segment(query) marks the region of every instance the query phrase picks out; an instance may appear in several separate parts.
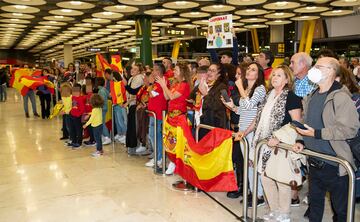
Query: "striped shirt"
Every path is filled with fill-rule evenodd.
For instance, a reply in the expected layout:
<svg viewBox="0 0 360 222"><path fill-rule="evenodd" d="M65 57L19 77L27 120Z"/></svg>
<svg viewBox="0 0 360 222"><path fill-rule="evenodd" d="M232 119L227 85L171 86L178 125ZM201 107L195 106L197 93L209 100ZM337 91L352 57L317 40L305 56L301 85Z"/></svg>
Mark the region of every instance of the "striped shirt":
<svg viewBox="0 0 360 222"><path fill-rule="evenodd" d="M296 78L295 81L295 89L294 91L296 95L302 98L308 95L316 88L316 84L312 83L309 79L307 75L302 79L301 80Z"/></svg>
<svg viewBox="0 0 360 222"><path fill-rule="evenodd" d="M253 94L251 98L240 98L239 102L239 106L236 112L240 116L239 121L239 130L241 131L245 131L253 121L256 117L258 108L258 106L264 99L266 95L266 91L265 86L261 85L257 87L256 87Z"/></svg>

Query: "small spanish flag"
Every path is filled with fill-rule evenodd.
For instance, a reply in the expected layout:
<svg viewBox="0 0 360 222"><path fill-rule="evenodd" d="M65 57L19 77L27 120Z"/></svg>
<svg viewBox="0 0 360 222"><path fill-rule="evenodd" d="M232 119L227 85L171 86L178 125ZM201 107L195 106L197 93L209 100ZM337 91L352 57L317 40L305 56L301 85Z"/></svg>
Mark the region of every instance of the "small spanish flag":
<svg viewBox="0 0 360 222"><path fill-rule="evenodd" d="M123 73L123 70L121 61L121 57L118 53L117 55L112 55L111 58L111 68L115 71L120 72L118 73Z"/></svg>
<svg viewBox="0 0 360 222"><path fill-rule="evenodd" d="M166 150L170 159L175 163L176 167L175 172L185 179L189 183L198 188L207 192L220 191L233 191L237 189L237 186L235 176L233 169L232 156L232 132L228 130L217 128L213 129L201 140L197 144L193 138L185 114L173 117L167 117L164 123L164 127L163 138Z"/></svg>
<svg viewBox="0 0 360 222"><path fill-rule="evenodd" d="M96 56L96 71L97 77L104 77L104 71L109 68L111 69L111 67L104 57L99 53L97 53Z"/></svg>
<svg viewBox="0 0 360 222"><path fill-rule="evenodd" d="M110 92L112 99L112 103L115 104L122 104L127 101L126 95L126 91L124 83L121 81L116 82L112 81L110 81Z"/></svg>

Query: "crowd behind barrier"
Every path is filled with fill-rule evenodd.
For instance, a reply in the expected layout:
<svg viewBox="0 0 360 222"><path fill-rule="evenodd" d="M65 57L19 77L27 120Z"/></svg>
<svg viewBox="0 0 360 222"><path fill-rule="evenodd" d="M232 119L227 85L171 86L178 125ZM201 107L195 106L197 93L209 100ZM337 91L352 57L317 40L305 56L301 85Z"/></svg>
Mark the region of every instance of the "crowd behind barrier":
<svg viewBox="0 0 360 222"><path fill-rule="evenodd" d="M199 58L197 66L181 62L174 65L171 58L164 58L161 63L154 64L153 68L145 67L140 63L134 63L121 70L101 69L91 64L81 64L77 73L73 64L69 64L68 69L43 69L39 75L34 74L29 78L20 70L13 74L12 85L23 95L25 115L29 119L28 98L32 101L34 116L40 116L37 112L35 94L39 96L41 102L41 117L46 120L50 115L51 100L61 105L59 113L63 118L62 133L61 140L66 140L65 145L73 149L78 149L83 146L96 146L96 151L91 155L99 159L104 153L102 146L112 144L114 151L116 143L124 144L129 155L148 155L150 160L144 166L154 168L154 173L159 168L163 174L170 175L187 171L187 154L181 159L177 150L179 138L174 135L169 137L167 124L192 128L183 132L196 137L196 141L206 136L211 128L221 128L231 130L234 136L230 155L232 172L222 181L231 180L234 186L221 186L229 198L237 198L242 196L243 216L246 221L248 206L253 208L253 218L256 219L256 208L268 204L270 209L269 213L263 216L263 220L290 221L291 207L298 206L300 201L297 186L291 186L268 177L264 174L268 161L273 155L274 147L283 148L278 138L274 137L274 132L296 121L301 125L295 125L297 137L295 151L314 156L313 152L300 150L305 146L317 153L327 154L327 156L316 154L324 159L311 160L322 166L317 169L320 176L335 172L334 181L341 181L342 187L326 187L318 192L329 191L335 196L340 194L334 191L348 185L343 181L347 172L340 166L327 162L328 156L343 165L343 161L336 157L346 158L345 166L350 180L349 187L352 194L345 199L335 198L331 200L335 207L337 221L351 221L353 216L354 186L354 172L348 169L349 162L356 169L359 160L354 159L346 140L356 137L359 127L360 94L358 81L360 77L359 59L352 59L352 68L342 57L338 60L329 52L322 53L314 65L310 56L304 53L297 53L291 57L290 64L285 64L272 68L274 57L269 51L264 51L253 61L243 61L239 64L234 53L222 52L220 60L216 63L205 58ZM305 215L315 222L315 218L322 217L322 207L310 191L309 195L310 206ZM304 164L298 170L305 180L314 177L314 169ZM201 184L202 178L195 169L191 169ZM255 148L265 140L269 142L260 150ZM192 144L190 137L186 137L187 144ZM343 204L349 200L348 209ZM262 158L255 158L259 151ZM310 179L310 186L316 184ZM281 205L275 202L279 197ZM310 209L320 209L318 213ZM198 149L195 145L189 149Z"/></svg>

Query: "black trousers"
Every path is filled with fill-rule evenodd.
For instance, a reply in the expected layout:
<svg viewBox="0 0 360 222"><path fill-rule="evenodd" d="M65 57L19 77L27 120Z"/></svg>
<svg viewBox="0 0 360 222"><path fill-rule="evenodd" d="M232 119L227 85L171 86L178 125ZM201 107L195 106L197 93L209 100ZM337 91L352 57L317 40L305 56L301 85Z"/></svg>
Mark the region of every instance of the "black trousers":
<svg viewBox="0 0 360 222"><path fill-rule="evenodd" d="M309 189L310 207L309 222L321 222L323 217L324 208L324 204L326 192L329 192L334 211L333 221L340 222L346 222L347 211L348 191L348 176L338 176L338 167L329 164L325 163L321 169L310 166L309 173Z"/></svg>
<svg viewBox="0 0 360 222"><path fill-rule="evenodd" d="M70 127L70 138L72 142L73 143L81 145L82 143L82 132L83 132L82 128L81 117L77 117L71 116Z"/></svg>
<svg viewBox="0 0 360 222"><path fill-rule="evenodd" d="M40 94L39 97L40 98L41 112L42 119L49 118L50 114L51 95L52 94Z"/></svg>
<svg viewBox="0 0 360 222"><path fill-rule="evenodd" d="M137 147L137 142L136 123L136 105L132 105L129 107L128 118L126 136L126 147L130 148L134 148Z"/></svg>

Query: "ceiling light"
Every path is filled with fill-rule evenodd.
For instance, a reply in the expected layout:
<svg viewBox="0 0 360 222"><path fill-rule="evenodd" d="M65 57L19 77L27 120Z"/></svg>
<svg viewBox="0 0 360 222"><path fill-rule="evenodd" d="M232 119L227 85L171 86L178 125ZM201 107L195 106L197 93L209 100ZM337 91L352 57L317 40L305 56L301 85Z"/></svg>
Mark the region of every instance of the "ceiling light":
<svg viewBox="0 0 360 222"><path fill-rule="evenodd" d="M307 6L306 9L309 10L313 10L317 8L316 6Z"/></svg>
<svg viewBox="0 0 360 222"><path fill-rule="evenodd" d="M82 4L82 2L78 1L70 1L71 6L72 5L74 5L78 6Z"/></svg>
<svg viewBox="0 0 360 222"><path fill-rule="evenodd" d="M114 14L111 12L104 12L101 14L108 16L110 16Z"/></svg>
<svg viewBox="0 0 360 222"><path fill-rule="evenodd" d="M178 5L185 5L188 3L185 1L176 1L175 4Z"/></svg>
<svg viewBox="0 0 360 222"><path fill-rule="evenodd" d="M68 9L61 9L62 12L66 13L70 13L74 10Z"/></svg>
<svg viewBox="0 0 360 222"><path fill-rule="evenodd" d="M23 16L23 13L12 13L12 15L17 16Z"/></svg>
<svg viewBox="0 0 360 222"><path fill-rule="evenodd" d="M61 16L57 15L53 17L57 18L61 18L60 19L65 17L63 16Z"/></svg>
<svg viewBox="0 0 360 222"><path fill-rule="evenodd" d="M123 5L116 5L115 8L120 9L125 9L129 6Z"/></svg>
<svg viewBox="0 0 360 222"><path fill-rule="evenodd" d="M283 2L276 2L275 4L279 7L283 7L287 5L289 3L285 1L281 1Z"/></svg>
<svg viewBox="0 0 360 222"><path fill-rule="evenodd" d="M25 5L16 5L14 6L16 9L20 9L23 10L29 7Z"/></svg>
<svg viewBox="0 0 360 222"><path fill-rule="evenodd" d="M222 5L214 5L211 7L218 9L225 7Z"/></svg>

